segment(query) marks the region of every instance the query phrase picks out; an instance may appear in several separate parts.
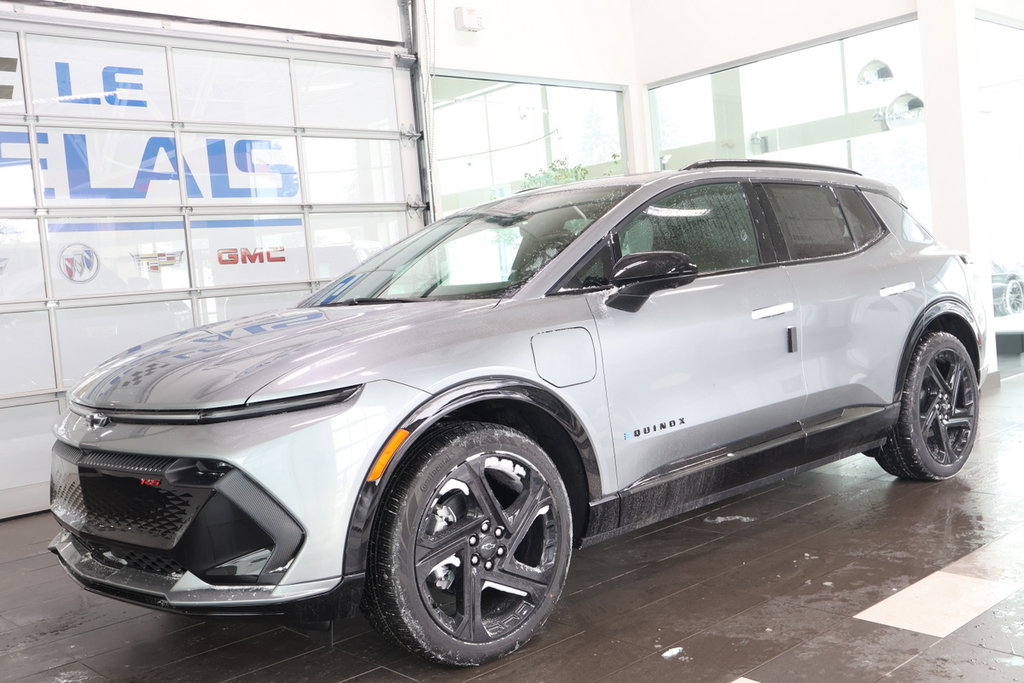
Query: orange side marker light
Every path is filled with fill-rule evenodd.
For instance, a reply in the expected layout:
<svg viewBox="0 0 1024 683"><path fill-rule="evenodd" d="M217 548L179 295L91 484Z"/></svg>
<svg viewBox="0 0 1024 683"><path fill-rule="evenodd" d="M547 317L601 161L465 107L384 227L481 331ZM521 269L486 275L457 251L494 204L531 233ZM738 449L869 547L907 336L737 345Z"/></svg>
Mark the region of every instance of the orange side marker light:
<svg viewBox="0 0 1024 683"><path fill-rule="evenodd" d="M390 438L376 459L372 468L367 478L367 482L373 482L379 480L383 474L392 458L399 448L410 435L410 431L403 429L397 429Z"/></svg>

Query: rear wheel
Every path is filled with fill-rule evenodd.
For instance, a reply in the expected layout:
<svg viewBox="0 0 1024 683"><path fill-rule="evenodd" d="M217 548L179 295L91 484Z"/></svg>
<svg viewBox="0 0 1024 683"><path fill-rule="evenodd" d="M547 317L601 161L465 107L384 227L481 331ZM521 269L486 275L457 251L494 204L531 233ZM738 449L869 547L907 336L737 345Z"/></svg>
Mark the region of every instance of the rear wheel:
<svg viewBox="0 0 1024 683"><path fill-rule="evenodd" d="M923 339L915 351L903 388L899 421L890 437L876 453L876 459L887 472L904 479L937 480L951 477L962 468L972 449L976 435L978 415L978 387L974 366L963 344L953 335L937 331Z"/></svg>
<svg viewBox="0 0 1024 683"><path fill-rule="evenodd" d="M568 497L553 463L536 443L518 431L487 423L460 423L447 426L427 438L398 477L377 523L369 552L364 608L373 624L411 651L448 665L477 665L519 648L538 630L553 610L566 576L571 548L571 515Z"/></svg>

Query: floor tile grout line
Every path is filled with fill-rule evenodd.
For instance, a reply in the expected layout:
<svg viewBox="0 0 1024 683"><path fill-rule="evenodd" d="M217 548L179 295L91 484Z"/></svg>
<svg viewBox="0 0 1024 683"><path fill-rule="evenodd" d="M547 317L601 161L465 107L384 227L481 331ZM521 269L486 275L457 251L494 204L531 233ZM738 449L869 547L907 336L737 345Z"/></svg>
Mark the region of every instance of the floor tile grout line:
<svg viewBox="0 0 1024 683"><path fill-rule="evenodd" d="M584 630L558 640L537 650L511 660L495 660L503 663L498 666L489 669L467 679L468 681L472 681L500 670L529 658L537 655L553 647L573 639L584 635L588 632Z"/></svg>
<svg viewBox="0 0 1024 683"><path fill-rule="evenodd" d="M312 650L302 652L265 665L252 670L235 675L225 679L221 679L218 683L227 683L231 681L237 680L243 677L255 674L259 672L286 662L327 649L327 646L320 646Z"/></svg>
<svg viewBox="0 0 1024 683"><path fill-rule="evenodd" d="M152 671L156 669L171 667L194 658L204 656L222 649L229 647L248 641L276 630L282 630L283 627L278 626L246 637L223 644L205 651L196 653L155 666L144 671Z"/></svg>
<svg viewBox="0 0 1024 683"><path fill-rule="evenodd" d="M402 678L412 681L418 681L418 679L413 678L409 676L402 674L402 673L390 668L383 664L380 668L384 669L384 670L396 675L400 676Z"/></svg>
<svg viewBox="0 0 1024 683"><path fill-rule="evenodd" d="M923 654L942 641L942 638L931 645L926 649L913 655L905 661L898 665L876 680L874 683L881 683L890 677L894 673L911 662L921 657Z"/></svg>
<svg viewBox="0 0 1024 683"><path fill-rule="evenodd" d="M19 653L24 653L36 647L51 647L64 641L86 635L96 631L115 626L137 619L153 616L152 610L147 612L111 622L103 625L59 637L45 643L37 643L14 648L2 654ZM177 633L201 626L204 622L199 621L165 633L161 637ZM27 628L51 621L52 617L23 625L16 625L16 629ZM97 656L114 650L106 650L89 656ZM62 596L53 600L63 599L69 596Z"/></svg>

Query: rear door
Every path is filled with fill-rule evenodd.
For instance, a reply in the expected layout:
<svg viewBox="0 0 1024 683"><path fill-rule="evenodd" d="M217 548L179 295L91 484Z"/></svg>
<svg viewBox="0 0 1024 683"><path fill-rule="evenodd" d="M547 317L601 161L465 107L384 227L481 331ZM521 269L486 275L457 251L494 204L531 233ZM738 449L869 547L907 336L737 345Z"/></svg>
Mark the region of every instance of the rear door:
<svg viewBox="0 0 1024 683"><path fill-rule="evenodd" d="M697 459L737 440L792 425L803 407L805 392L798 354L789 352L787 330L797 322L796 298L786 274L774 265L774 256L759 208L750 204L749 186L737 181L689 185L668 192L646 205L617 228L607 252L599 254L579 278L584 282L621 255L646 251L666 250L687 253L699 267L700 275L690 285L654 293L638 312L626 312L606 306L607 290L586 294L599 332L620 487Z"/></svg>
<svg viewBox="0 0 1024 683"><path fill-rule="evenodd" d="M812 418L852 406L880 406L892 401L896 373L905 338L916 309L920 275L916 266L904 257L898 241L885 231L856 188L821 184L763 183L758 186L768 216L777 226L783 240L776 248L796 291L800 314L797 341L803 361L808 400L802 418Z"/></svg>

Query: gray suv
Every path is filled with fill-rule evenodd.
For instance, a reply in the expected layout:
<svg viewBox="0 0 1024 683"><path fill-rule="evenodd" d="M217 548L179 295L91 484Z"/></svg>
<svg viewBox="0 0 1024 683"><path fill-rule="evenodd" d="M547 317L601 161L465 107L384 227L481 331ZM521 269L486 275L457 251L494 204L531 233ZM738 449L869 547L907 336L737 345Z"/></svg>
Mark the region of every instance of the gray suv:
<svg viewBox="0 0 1024 683"><path fill-rule="evenodd" d="M93 370L69 395L70 411L58 422L52 461L52 509L62 528L51 547L70 574L88 590L156 608L197 615L275 616L325 628L359 603L379 630L412 651L448 665L476 665L520 648L550 616L566 577L571 551L852 454L864 453L900 479L949 478L963 466L976 437L983 326L969 259L940 245L907 213L895 188L848 170L787 163L707 160L678 171L594 180L519 194L448 217L374 256L290 310L198 327L129 349Z"/></svg>

